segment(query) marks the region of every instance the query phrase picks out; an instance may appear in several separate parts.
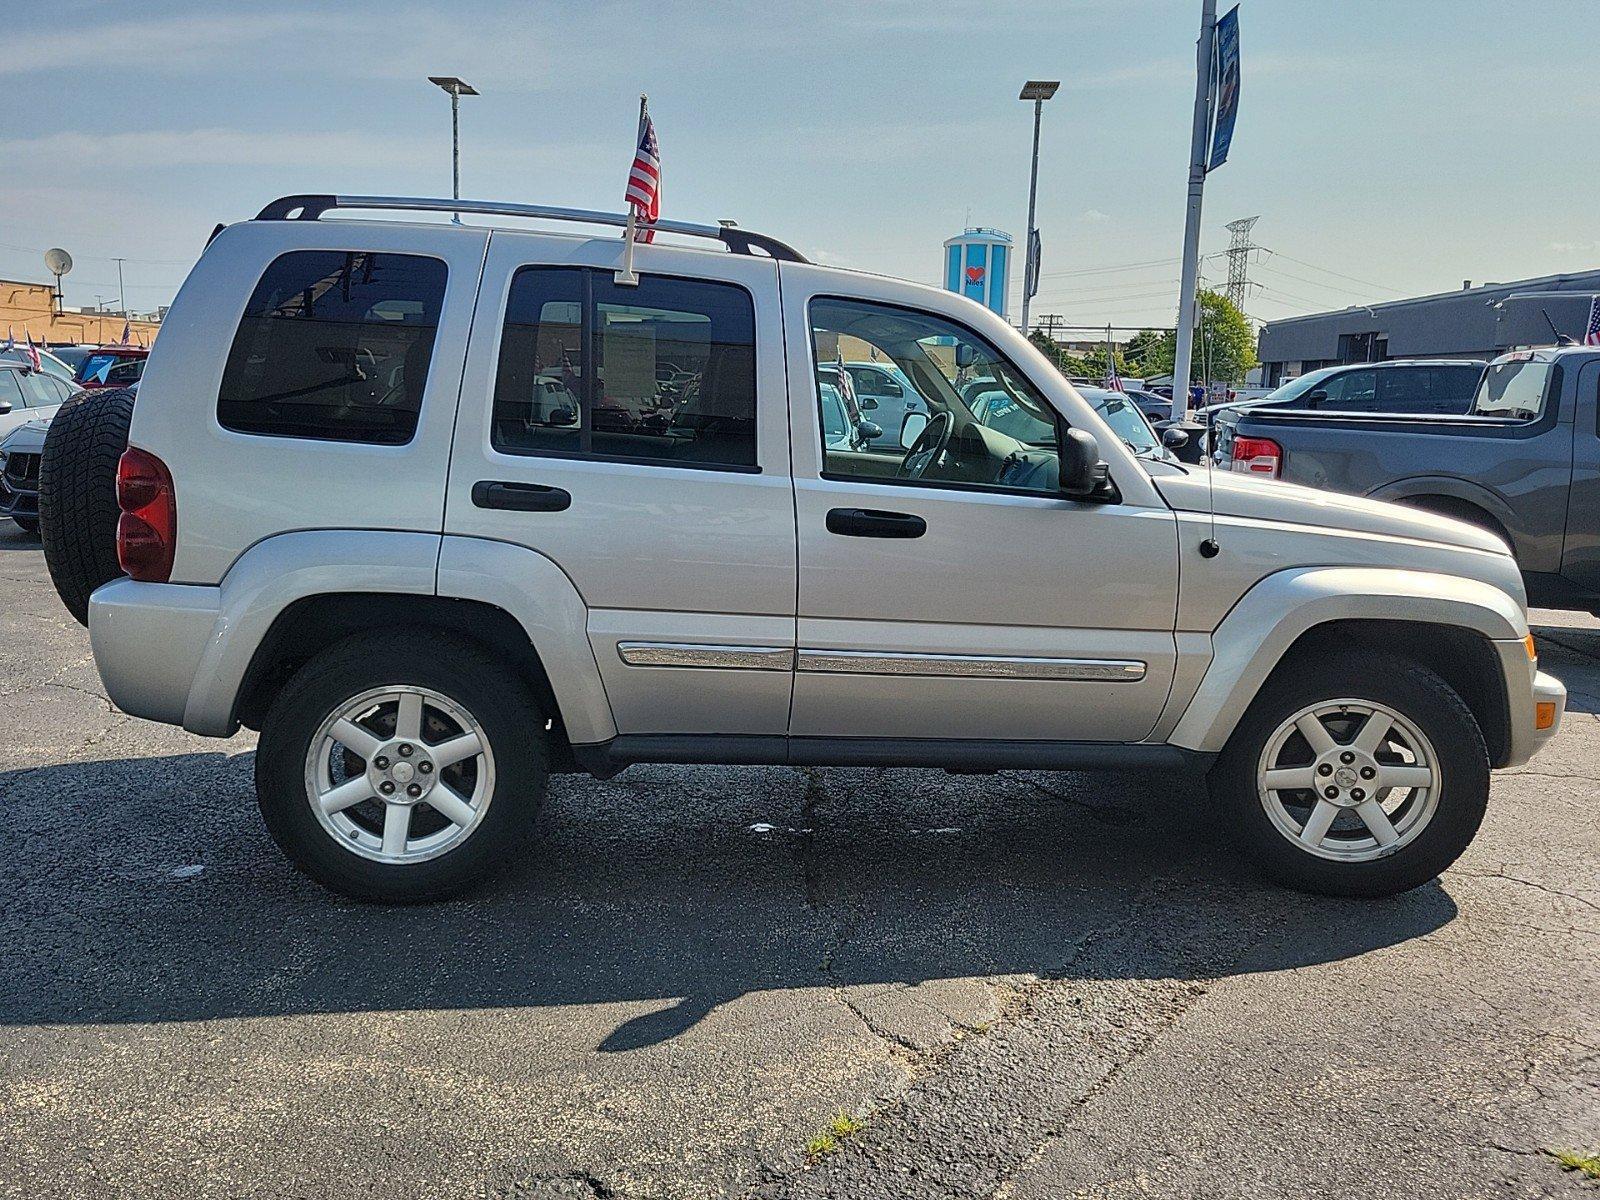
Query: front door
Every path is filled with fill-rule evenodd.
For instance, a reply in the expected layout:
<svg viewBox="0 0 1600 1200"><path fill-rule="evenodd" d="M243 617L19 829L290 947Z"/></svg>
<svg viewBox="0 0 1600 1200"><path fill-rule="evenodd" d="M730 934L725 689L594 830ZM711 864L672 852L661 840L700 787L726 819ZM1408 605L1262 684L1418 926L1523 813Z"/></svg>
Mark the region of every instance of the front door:
<svg viewBox="0 0 1600 1200"><path fill-rule="evenodd" d="M588 607L588 634L620 734L783 735L787 724L792 680L796 571L783 347L776 265L772 260L650 246L636 251L637 285L615 282L619 240L495 232L491 238L464 379L448 489L445 532L518 543L547 556L565 572Z"/></svg>
<svg viewBox="0 0 1600 1200"><path fill-rule="evenodd" d="M926 291L883 281L870 298L829 296L825 290L838 277L784 264L800 568L796 676L791 734L795 737L926 738L1020 741L1138 741L1152 731L1175 673L1176 520L1122 445L1102 446L1121 499L1095 502L1067 500L1056 491L1056 411L1074 423L1095 426L1087 406L1058 378L1032 378L994 347L1008 338L1003 324L956 301L932 302ZM819 368L840 361L892 361L925 400L933 418L915 439L920 418L907 430L908 446L858 448L827 437L819 420Z"/></svg>

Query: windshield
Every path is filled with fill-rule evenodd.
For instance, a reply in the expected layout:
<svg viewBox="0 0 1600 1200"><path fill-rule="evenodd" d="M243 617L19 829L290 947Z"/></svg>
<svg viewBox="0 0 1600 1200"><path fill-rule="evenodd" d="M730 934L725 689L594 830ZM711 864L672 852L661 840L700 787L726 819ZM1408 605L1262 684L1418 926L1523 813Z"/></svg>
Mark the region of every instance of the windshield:
<svg viewBox="0 0 1600 1200"><path fill-rule="evenodd" d="M1548 383L1553 366L1550 362L1525 359L1492 363L1485 371L1473 400L1471 415L1480 415L1535 420L1542 414Z"/></svg>
<svg viewBox="0 0 1600 1200"><path fill-rule="evenodd" d="M1107 391L1080 388L1079 390L1116 435L1136 454L1155 454L1159 457L1165 456L1164 448L1133 400L1124 395Z"/></svg>

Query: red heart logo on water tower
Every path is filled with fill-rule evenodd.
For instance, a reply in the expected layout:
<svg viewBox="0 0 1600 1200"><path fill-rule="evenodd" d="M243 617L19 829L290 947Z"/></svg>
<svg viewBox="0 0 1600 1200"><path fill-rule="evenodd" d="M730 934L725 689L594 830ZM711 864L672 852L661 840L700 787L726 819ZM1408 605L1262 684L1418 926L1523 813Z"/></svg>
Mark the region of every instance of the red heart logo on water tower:
<svg viewBox="0 0 1600 1200"><path fill-rule="evenodd" d="M985 274L985 269L980 266L970 266L965 269L967 281L972 284L978 284L982 282Z"/></svg>

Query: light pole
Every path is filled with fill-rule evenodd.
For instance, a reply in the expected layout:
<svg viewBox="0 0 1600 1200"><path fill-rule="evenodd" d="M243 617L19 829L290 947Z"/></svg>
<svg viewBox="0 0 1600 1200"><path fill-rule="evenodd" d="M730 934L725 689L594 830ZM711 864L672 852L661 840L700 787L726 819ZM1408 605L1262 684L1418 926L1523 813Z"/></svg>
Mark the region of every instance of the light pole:
<svg viewBox="0 0 1600 1200"><path fill-rule="evenodd" d="M458 77L428 77L430 82L441 88L451 96L452 134L452 199L460 200L459 177L459 98L463 95L475 96L480 94L476 89ZM459 213L454 213L453 220L459 224Z"/></svg>
<svg viewBox="0 0 1600 1200"><path fill-rule="evenodd" d="M1035 224L1036 194L1039 154L1040 127L1043 102L1053 97L1060 85L1059 81L1030 80L1025 83L1019 95L1020 100L1034 102L1034 121L1027 224L1027 244L1022 299L1021 323L1023 335L1028 336L1029 306L1032 295L1036 289L1038 265L1038 250Z"/></svg>
<svg viewBox="0 0 1600 1200"><path fill-rule="evenodd" d="M1198 252L1204 183L1207 172L1208 147L1215 86L1213 62L1216 20L1216 0L1202 0L1201 28L1197 46L1197 81L1192 120L1191 152L1181 273L1179 305L1175 343L1172 419L1179 423L1187 419L1194 330L1197 310Z"/></svg>

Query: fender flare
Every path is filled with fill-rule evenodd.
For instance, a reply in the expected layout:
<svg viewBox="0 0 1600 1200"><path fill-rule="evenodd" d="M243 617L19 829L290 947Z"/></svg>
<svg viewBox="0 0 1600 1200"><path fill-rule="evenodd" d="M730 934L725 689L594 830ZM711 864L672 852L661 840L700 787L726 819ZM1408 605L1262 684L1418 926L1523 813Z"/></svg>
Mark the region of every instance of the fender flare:
<svg viewBox="0 0 1600 1200"><path fill-rule="evenodd" d="M1494 520L1509 537L1515 515L1510 506L1498 493L1472 480L1449 476L1414 476L1386 483L1368 494L1369 499L1396 502L1424 496L1438 496L1453 499L1480 509Z"/></svg>
<svg viewBox="0 0 1600 1200"><path fill-rule="evenodd" d="M578 745L609 740L618 734L588 634L588 608L572 581L554 561L528 547L476 537L444 536L439 550L437 586L438 596L483 602L511 614L527 634L544 667L569 741Z"/></svg>
<svg viewBox="0 0 1600 1200"><path fill-rule="evenodd" d="M1167 740L1186 749L1219 753L1269 675L1297 639L1315 626L1343 620L1377 620L1423 622L1469 629L1493 641L1521 640L1529 633L1525 612L1512 596L1488 583L1445 574L1392 568L1316 567L1279 572L1262 579L1238 602L1211 635L1213 656L1196 692Z"/></svg>
<svg viewBox="0 0 1600 1200"><path fill-rule="evenodd" d="M253 544L234 561L216 590L218 610L213 629L195 673L182 718L184 729L207 736L230 736L236 729L235 704L251 662L276 619L294 602L321 594L363 592L433 595L440 536L436 534L362 530L309 530L275 535Z"/></svg>

